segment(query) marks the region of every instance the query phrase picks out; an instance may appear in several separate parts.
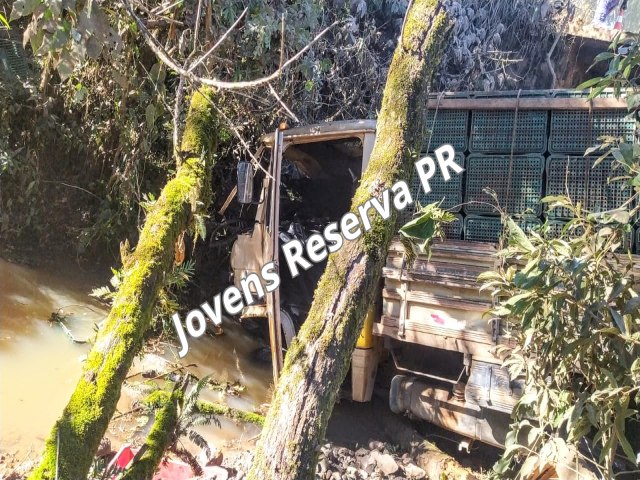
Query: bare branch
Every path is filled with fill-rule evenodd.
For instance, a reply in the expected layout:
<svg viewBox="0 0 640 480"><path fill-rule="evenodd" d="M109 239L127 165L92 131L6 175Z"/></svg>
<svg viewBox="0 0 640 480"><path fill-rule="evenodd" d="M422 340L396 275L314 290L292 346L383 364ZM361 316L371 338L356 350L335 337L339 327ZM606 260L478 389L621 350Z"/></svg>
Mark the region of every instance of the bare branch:
<svg viewBox="0 0 640 480"><path fill-rule="evenodd" d="M261 165L259 160L257 156L252 152L247 141L242 136L237 128L231 120L211 99L207 98L207 100L210 104L217 112L223 119L227 124L234 134L237 137L246 153L249 155L255 167L261 169L269 179L274 179L265 168ZM259 150L261 153L262 149Z"/></svg>
<svg viewBox="0 0 640 480"><path fill-rule="evenodd" d="M189 80L193 82L221 89L242 89L254 87L268 83L278 78L286 68L303 56L315 43L331 29L339 23L336 21L323 30L310 42L296 54L270 75L255 80L247 81L237 81L235 82L223 81L213 78L203 78L195 75L179 65L175 60L173 60L164 48L151 34L142 20L136 14L129 0L122 0L125 7L131 16L133 17L145 38L147 44L157 57L170 68L179 74L184 76Z"/></svg>
<svg viewBox="0 0 640 480"><path fill-rule="evenodd" d="M198 3L196 20L194 34L193 44L193 48L192 53L195 53L197 46L200 26L202 9L202 4L203 0L199 0Z"/></svg>
<svg viewBox="0 0 640 480"><path fill-rule="evenodd" d="M248 7L243 10L243 11L235 22L209 50L191 65L187 72L191 72L201 63L212 53L213 53L235 28L239 24L241 20L248 11Z"/></svg>
<svg viewBox="0 0 640 480"><path fill-rule="evenodd" d="M153 9L152 12L153 13L157 15L159 15L169 10L175 6L179 4L183 3L183 0L177 0L177 1L165 7L159 6Z"/></svg>
<svg viewBox="0 0 640 480"><path fill-rule="evenodd" d="M280 104L288 115L296 122L299 124L301 123L299 119L288 107L283 101L272 86L271 84L268 84L271 93L276 99Z"/></svg>

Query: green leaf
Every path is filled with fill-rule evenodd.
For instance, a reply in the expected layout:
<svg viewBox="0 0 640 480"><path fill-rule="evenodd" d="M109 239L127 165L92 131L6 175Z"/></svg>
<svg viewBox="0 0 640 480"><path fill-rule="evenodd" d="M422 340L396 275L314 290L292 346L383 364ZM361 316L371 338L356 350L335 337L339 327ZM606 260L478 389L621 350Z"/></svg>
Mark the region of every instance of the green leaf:
<svg viewBox="0 0 640 480"><path fill-rule="evenodd" d="M509 238L509 244L516 245L524 249L529 252L533 252L534 247L524 232L517 224L514 220L507 216L505 221Z"/></svg>
<svg viewBox="0 0 640 480"><path fill-rule="evenodd" d="M623 334L626 334L626 329L622 315L616 310L613 308L609 308L610 313L617 326Z"/></svg>
<svg viewBox="0 0 640 480"><path fill-rule="evenodd" d="M13 3L13 7L9 19L10 21L15 20L21 17L30 15L41 3L41 0L17 0Z"/></svg>
<svg viewBox="0 0 640 480"><path fill-rule="evenodd" d="M584 90L589 88L595 85L601 81L603 79L600 77L596 77L591 79L590 79L580 84L575 88L578 90Z"/></svg>
<svg viewBox="0 0 640 480"><path fill-rule="evenodd" d="M615 55L615 54L611 52L602 52L595 56L593 63L597 63L603 61L608 60L616 56Z"/></svg>
<svg viewBox="0 0 640 480"><path fill-rule="evenodd" d="M628 300L624 307L623 314L625 315L630 314L636 311L640 308L640 296L636 296Z"/></svg>
<svg viewBox="0 0 640 480"><path fill-rule="evenodd" d="M6 26L8 30L9 28L10 30L10 26L7 20L3 14L1 12L0 14L0 22Z"/></svg>

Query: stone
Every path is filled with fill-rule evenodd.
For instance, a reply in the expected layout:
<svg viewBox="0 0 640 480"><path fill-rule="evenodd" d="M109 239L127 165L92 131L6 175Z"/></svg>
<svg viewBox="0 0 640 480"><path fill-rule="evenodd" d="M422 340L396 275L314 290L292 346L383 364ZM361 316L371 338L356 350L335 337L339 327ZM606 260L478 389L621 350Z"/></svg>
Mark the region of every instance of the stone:
<svg viewBox="0 0 640 480"><path fill-rule="evenodd" d="M386 475L390 475L398 471L399 467L398 465L392 456L388 454L379 454L376 459L376 464L379 469Z"/></svg>
<svg viewBox="0 0 640 480"><path fill-rule="evenodd" d="M403 466L407 478L412 479L423 479L426 477L426 473L423 469L412 463L409 463Z"/></svg>

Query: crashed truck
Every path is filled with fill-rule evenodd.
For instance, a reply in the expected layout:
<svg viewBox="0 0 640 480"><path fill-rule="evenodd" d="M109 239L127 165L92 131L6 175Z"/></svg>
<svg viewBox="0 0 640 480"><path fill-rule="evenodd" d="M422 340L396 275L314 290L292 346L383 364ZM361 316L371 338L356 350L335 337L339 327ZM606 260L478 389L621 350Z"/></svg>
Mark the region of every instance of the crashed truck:
<svg viewBox="0 0 640 480"><path fill-rule="evenodd" d="M370 309L351 361L351 398L357 402L371 401L378 364L382 357L393 363L396 374L388 385L390 410L431 422L473 440L503 447L511 411L522 394L523 379L511 378L493 349L509 341L499 320L486 317L493 300L488 293L479 291L478 274L495 268L497 245L503 227L486 189L494 190L499 202L525 229L548 222L550 232L560 232L567 219L562 210L543 211L542 196L566 193L592 211L612 209L623 204L632 193L613 180L611 160L592 166L597 157L583 155L605 135L633 140L635 122L627 117L625 99L605 98L588 99L584 92L556 90L506 93L439 94L429 98L424 155L446 143L456 150L456 163L466 170L445 183L437 174L430 180L432 191L425 195L416 176L407 179L416 205L442 201L442 206L455 214L455 221L445 226L446 240L434 244L431 257L421 256L408 265L400 240L394 240L388 252L377 300ZM279 262L280 246L294 238L303 241L349 211L351 200L371 154L376 134L376 122L371 120L333 122L278 131L263 137L258 169L244 161L238 166L238 200L256 213L252 230L239 236L232 249L231 265L235 282L269 262ZM242 319L263 318L268 324L275 379L282 366L282 356L307 314L325 264L316 264L292 280L286 268L280 268L281 286L260 302L243 308ZM629 248L639 244L639 232L627 239ZM414 212L403 212L397 227L407 222Z"/></svg>

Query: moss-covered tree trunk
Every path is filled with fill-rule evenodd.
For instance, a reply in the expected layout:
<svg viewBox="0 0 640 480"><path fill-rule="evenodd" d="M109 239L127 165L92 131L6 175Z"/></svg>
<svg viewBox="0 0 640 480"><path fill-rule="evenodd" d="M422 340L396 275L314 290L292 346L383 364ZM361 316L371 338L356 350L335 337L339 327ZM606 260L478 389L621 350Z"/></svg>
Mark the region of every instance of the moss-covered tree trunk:
<svg viewBox="0 0 640 480"><path fill-rule="evenodd" d="M210 196L209 184L211 160L218 133L215 118L211 111L212 92L203 90L193 94L182 141L183 161L172 180L167 183L157 201L148 214L135 251L127 258L123 267L123 279L108 316L85 363L82 375L60 419L56 422L46 443L44 454L40 464L29 479L55 479L58 471L58 480L81 480L86 478L96 451L116 408L123 382L134 357L141 350L144 335L151 323L151 314L165 273L170 267L174 257L174 246L179 235L184 231L197 204L207 206Z"/></svg>
<svg viewBox="0 0 640 480"><path fill-rule="evenodd" d="M167 399L161 407L156 410L153 425L145 440L143 447L144 451L139 457L134 459L134 463L123 475L122 480L150 480L153 476L163 457L165 452L175 441L175 432L178 422L178 405L182 394L182 390L176 390Z"/></svg>
<svg viewBox="0 0 640 480"><path fill-rule="evenodd" d="M145 440L143 447L134 460L132 465L125 473L121 480L151 480L167 450L175 451L176 445L179 440L176 429L179 425L179 416L184 400L184 392L182 388L178 388L171 393L161 392L155 396L154 400L158 405L156 411L153 425ZM247 422L262 426L264 420L261 415L229 407L224 405L198 400L196 405L199 412L208 415L221 415L234 420Z"/></svg>
<svg viewBox="0 0 640 480"><path fill-rule="evenodd" d="M309 314L287 356L254 458L249 478L253 480L278 479L310 479L314 477L318 446L322 442L338 390L347 372L352 352L380 277L387 251L394 232L395 216L385 221L379 217L372 222L373 228L357 240L349 242L329 258L326 269L317 287ZM353 199L352 210L391 186L408 171L415 152L420 152L429 82L439 63L442 50L450 29L449 17L439 2L432 0L414 0L407 13L405 25L390 67L377 126L376 142L368 165Z"/></svg>

